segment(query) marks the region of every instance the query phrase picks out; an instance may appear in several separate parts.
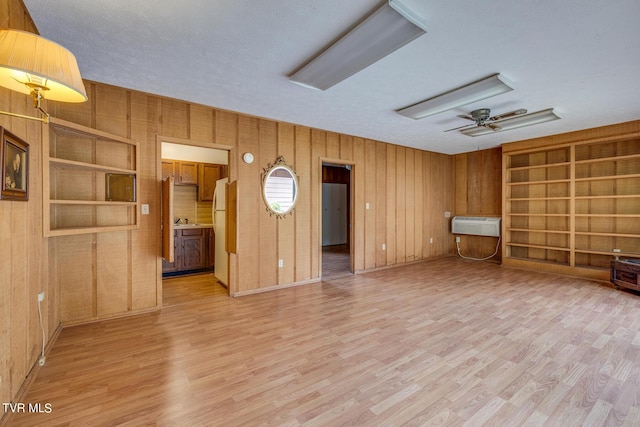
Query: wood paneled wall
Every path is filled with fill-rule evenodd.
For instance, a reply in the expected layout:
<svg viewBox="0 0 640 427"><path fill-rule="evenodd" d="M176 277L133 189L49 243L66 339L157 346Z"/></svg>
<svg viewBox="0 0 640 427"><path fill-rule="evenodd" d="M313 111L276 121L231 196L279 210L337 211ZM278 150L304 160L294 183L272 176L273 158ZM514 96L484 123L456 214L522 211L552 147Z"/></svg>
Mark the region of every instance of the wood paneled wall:
<svg viewBox="0 0 640 427"><path fill-rule="evenodd" d="M25 202L0 200L0 402L9 402L15 397L32 367L38 360L42 345L37 300L38 293L45 292L45 299L42 304L43 321L47 338L51 337L59 323L59 316L56 301L56 289L48 284L48 258L47 243L42 234L42 174L41 125L37 122L0 115L0 125L30 144L29 173L29 200ZM33 32L36 28L24 8L21 0L0 0L0 28L14 28ZM35 116L31 100L26 96L0 88L0 110Z"/></svg>
<svg viewBox="0 0 640 427"><path fill-rule="evenodd" d="M359 272L446 255L454 250L445 211L454 212L456 158L452 157L297 125L268 120L97 83L85 82L89 101L82 104L47 103L46 107L53 116L138 141L140 161L139 175L139 202L150 205L150 215L140 216L139 230L48 238L42 238L42 133L47 127L35 122L1 116L0 123L31 144L29 203L0 201L0 341L9 345L0 347L0 399L5 402L13 399L39 357L40 337L36 299L38 292L46 291L43 315L48 340L60 324L70 324L155 310L161 306L160 215L160 159L158 135L174 141L191 141L196 145L230 149L230 179L239 182L239 216L238 253L230 257L231 293L239 295L318 280L321 273L321 201L322 161L352 165L354 269ZM300 180L300 198L294 214L281 220L268 215L261 198L262 169L281 155L295 168ZM36 32L21 0L0 0L3 26ZM0 109L26 114L34 113L29 98L0 88ZM254 152L256 161L251 166L240 161L243 152ZM278 260L283 260L283 267L278 268Z"/></svg>
<svg viewBox="0 0 640 427"><path fill-rule="evenodd" d="M321 164L323 160L352 164L354 181L353 213L354 270L362 271L449 254L452 248L444 211L453 211L453 157L285 123L272 121L95 83L86 82L90 102L81 105L57 104L52 107L52 114L60 118L136 140L140 145L140 202L150 205L152 215L140 217L140 230L90 238L59 239L55 265L51 278L60 286L62 322L73 323L155 308L159 305L160 271L158 262L159 246L159 192L157 135L172 140L190 141L198 145L230 149L230 179L239 181L239 231L238 254L231 257L231 294L240 295L319 279L321 260ZM261 177L263 169L282 155L293 166L299 176L300 188L298 204L293 215L280 219L270 216L261 200ZM113 295L102 291L103 270L129 272L129 278L120 280ZM64 248L96 256L79 257L72 266ZM256 160L250 165L240 162L241 154L252 151ZM109 251L100 251L100 247L105 239L109 239ZM108 253L118 253L123 256L102 259ZM126 253L130 254L134 262L129 263ZM283 267L278 268L278 260L283 260Z"/></svg>
<svg viewBox="0 0 640 427"><path fill-rule="evenodd" d="M501 148L476 151L455 155L455 215L464 216L479 216L502 217L502 211L502 159ZM460 253L466 256L477 258L484 258L493 254L496 248L497 238L465 235L460 237ZM501 252L499 247L497 255L490 260L501 261Z"/></svg>
<svg viewBox="0 0 640 427"><path fill-rule="evenodd" d="M87 83L91 102L80 106L59 104L55 116L137 140L141 145L141 202L150 204L153 215L141 218L141 230L132 233L134 258L143 255L135 249L140 243L153 241L157 237L158 219L157 175L153 169L157 162L156 136L194 141L199 145L230 148L230 178L239 182L239 247L237 255L231 257L231 292L238 295L276 287L315 280L320 277L321 253L321 163L323 159L353 164L354 186L354 270L363 271L448 254L451 248L445 211L453 209L453 157L401 147L370 140L238 114L93 83ZM261 199L261 170L281 155L295 168L300 180L299 202L293 215L279 220L269 215ZM148 297L142 302L137 298L130 298L133 309L151 308L157 303L149 289L151 281L139 286L137 280L132 280L130 293L141 292ZM253 152L256 159L251 166L238 161L243 152ZM78 285L64 279L65 283L77 293ZM141 264L151 266L154 261L144 256ZM150 277L158 272L149 268L145 277ZM62 320L83 321L84 317ZM283 267L278 268L278 260L283 260ZM98 300L95 311L100 311ZM111 114L98 114L107 110Z"/></svg>

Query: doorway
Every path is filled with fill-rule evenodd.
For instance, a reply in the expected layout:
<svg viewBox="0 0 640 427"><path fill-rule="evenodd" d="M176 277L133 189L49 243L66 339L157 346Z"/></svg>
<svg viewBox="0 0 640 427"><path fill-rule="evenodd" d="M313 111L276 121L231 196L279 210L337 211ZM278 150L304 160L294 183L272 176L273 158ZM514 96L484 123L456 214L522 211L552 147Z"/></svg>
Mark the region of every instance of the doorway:
<svg viewBox="0 0 640 427"><path fill-rule="evenodd" d="M352 274L351 249L351 165L322 162L322 169L322 264L321 278L326 279Z"/></svg>
<svg viewBox="0 0 640 427"><path fill-rule="evenodd" d="M224 244L223 232L226 224L219 224L220 213L216 211L216 188L228 182L229 170L229 150L198 145L188 140L176 140L158 137L158 141L161 164L160 170L164 193L166 187L171 187L163 197L162 208L163 228L169 231L163 239L162 282L162 306L169 306L196 300L222 293L228 296L228 274L224 280L218 278L217 270L228 271L228 253L218 254L220 235ZM173 261L169 263L169 251L165 250L164 245L173 248ZM169 238L170 244L164 241Z"/></svg>

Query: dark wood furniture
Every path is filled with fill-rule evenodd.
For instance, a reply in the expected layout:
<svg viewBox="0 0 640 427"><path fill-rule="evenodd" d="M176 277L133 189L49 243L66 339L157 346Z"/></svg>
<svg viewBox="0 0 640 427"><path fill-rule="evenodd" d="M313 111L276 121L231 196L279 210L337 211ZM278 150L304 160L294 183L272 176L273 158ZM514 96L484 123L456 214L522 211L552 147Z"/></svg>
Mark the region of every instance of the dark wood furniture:
<svg viewBox="0 0 640 427"><path fill-rule="evenodd" d="M615 260L611 261L610 280L618 289L621 287L640 291L640 259L628 259L624 260Z"/></svg>

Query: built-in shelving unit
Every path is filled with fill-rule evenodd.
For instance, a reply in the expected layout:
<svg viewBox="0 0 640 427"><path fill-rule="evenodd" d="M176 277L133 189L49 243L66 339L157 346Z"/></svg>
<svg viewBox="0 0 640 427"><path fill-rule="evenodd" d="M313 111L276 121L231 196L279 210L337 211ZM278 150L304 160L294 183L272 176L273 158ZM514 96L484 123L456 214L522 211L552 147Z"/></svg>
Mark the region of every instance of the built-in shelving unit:
<svg viewBox="0 0 640 427"><path fill-rule="evenodd" d="M107 201L105 180L107 174L120 174L133 176L133 185L138 186L137 178L138 164L138 144L131 140L63 120L52 118L43 139L44 166L43 229L44 237L70 235L134 229L138 227L138 201L133 197L128 201ZM131 193L138 194L137 188Z"/></svg>
<svg viewBox="0 0 640 427"><path fill-rule="evenodd" d="M544 148L530 148L523 150L503 150L503 237L503 262L508 265L521 263L541 262L558 266L559 271L573 272L577 269L586 269L597 272L585 275L605 278L614 257L640 258L640 135L635 133L616 137L608 137Z"/></svg>

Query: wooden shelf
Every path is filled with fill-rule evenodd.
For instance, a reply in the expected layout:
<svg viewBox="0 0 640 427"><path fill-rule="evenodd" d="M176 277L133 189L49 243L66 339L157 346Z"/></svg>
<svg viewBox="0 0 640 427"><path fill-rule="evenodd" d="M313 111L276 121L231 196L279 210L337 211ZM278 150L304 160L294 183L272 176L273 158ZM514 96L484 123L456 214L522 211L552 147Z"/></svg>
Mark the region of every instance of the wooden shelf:
<svg viewBox="0 0 640 427"><path fill-rule="evenodd" d="M136 176L139 169L138 146L136 142L119 136L52 117L47 131L43 132L43 179L44 183L43 208L43 233L45 237L62 236L138 229L138 201L105 201L108 174L132 175L136 188L131 189L131 180L123 190L131 191L125 196L135 199L135 195L139 194Z"/></svg>
<svg viewBox="0 0 640 427"><path fill-rule="evenodd" d="M135 169L128 169L118 168L101 165L69 160L53 158L50 158L49 162L51 166L57 167L61 169L93 170L94 171L112 173L133 174L137 173Z"/></svg>
<svg viewBox="0 0 640 427"><path fill-rule="evenodd" d="M570 234L570 231L560 230L548 230L542 229L520 228L508 228L505 230L509 231L524 232L539 233L560 234Z"/></svg>
<svg viewBox="0 0 640 427"><path fill-rule="evenodd" d="M576 249L575 252L585 254L604 255L611 256L613 260L613 258L617 256L640 258L640 254L636 253L628 252L621 252L603 251L583 249Z"/></svg>
<svg viewBox="0 0 640 427"><path fill-rule="evenodd" d="M524 185L533 185L550 184L565 183L569 183L572 181L569 179L554 179L550 180L545 180L529 181L507 182L508 187L509 186Z"/></svg>
<svg viewBox="0 0 640 427"><path fill-rule="evenodd" d="M636 238L639 236L636 234L621 233L611 232L607 233L603 232L588 232L576 231L574 235L595 236L611 237L632 238Z"/></svg>
<svg viewBox="0 0 640 427"><path fill-rule="evenodd" d="M543 201L564 200L569 200L572 198L568 197L563 197L565 196L561 197L526 197L520 198L514 197L508 198L505 200L510 201Z"/></svg>
<svg viewBox="0 0 640 427"><path fill-rule="evenodd" d="M601 162L608 162L624 160L629 159L640 159L640 154L631 154L629 155L623 155L611 157L596 158L590 159L580 160L576 160L575 163L576 165L585 164L589 164Z"/></svg>
<svg viewBox="0 0 640 427"><path fill-rule="evenodd" d="M605 218L609 217L614 218L638 218L638 214L594 214L592 213L586 214L577 213L573 215L576 217L596 217Z"/></svg>
<svg viewBox="0 0 640 427"><path fill-rule="evenodd" d="M567 213L559 214L539 213L510 213L507 215L513 216L534 217L570 217L570 214Z"/></svg>
<svg viewBox="0 0 640 427"><path fill-rule="evenodd" d="M627 174L615 175L599 176L580 178L576 178L574 182L600 181L607 180L626 179L633 178L640 178L640 173L638 174Z"/></svg>
<svg viewBox="0 0 640 427"><path fill-rule="evenodd" d="M62 236L96 233L120 231L131 230L138 228L137 225L125 225L121 226L105 226L83 227L72 227L60 228L52 229L49 233L49 237Z"/></svg>
<svg viewBox="0 0 640 427"><path fill-rule="evenodd" d="M557 163L545 164L529 166L513 167L509 167L505 169L508 171L524 171L536 169L549 168L564 166L568 166L572 163L568 162L560 162L562 163Z"/></svg>
<svg viewBox="0 0 640 427"><path fill-rule="evenodd" d="M503 228L504 232L503 261L509 265L509 258L520 261L551 263L575 271L581 268L605 270L615 256L640 257L640 212L640 134L625 135L566 143L562 147L534 148L528 147L522 150L503 150ZM612 248L620 248L627 252L613 253ZM591 278L594 273L584 273Z"/></svg>
<svg viewBox="0 0 640 427"><path fill-rule="evenodd" d="M559 251L568 252L571 250L570 248L553 246L532 244L518 243L516 243L508 242L504 244L507 246L521 247L530 248L541 249Z"/></svg>
<svg viewBox="0 0 640 427"><path fill-rule="evenodd" d="M77 205L100 206L137 206L137 202L130 202L108 201L99 201L77 200L50 200L50 205Z"/></svg>
<svg viewBox="0 0 640 427"><path fill-rule="evenodd" d="M621 194L623 195L603 195L581 196L574 196L575 200L586 200L607 199L619 199L636 198L640 198L640 194L633 194L627 195Z"/></svg>
<svg viewBox="0 0 640 427"><path fill-rule="evenodd" d="M103 131L84 126L79 124L64 120L54 117L50 117L50 127L55 128L58 133L64 135L76 136L99 139L103 139L131 145L137 147L137 142L126 138Z"/></svg>

